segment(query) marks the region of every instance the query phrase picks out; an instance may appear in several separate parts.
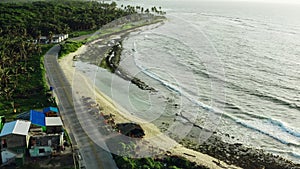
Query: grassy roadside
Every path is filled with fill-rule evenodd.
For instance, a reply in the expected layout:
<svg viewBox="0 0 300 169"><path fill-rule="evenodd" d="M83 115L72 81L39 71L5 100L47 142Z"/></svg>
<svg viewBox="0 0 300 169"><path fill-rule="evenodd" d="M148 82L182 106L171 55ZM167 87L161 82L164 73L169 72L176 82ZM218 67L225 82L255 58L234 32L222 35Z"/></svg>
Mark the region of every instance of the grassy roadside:
<svg viewBox="0 0 300 169"><path fill-rule="evenodd" d="M74 32L69 35L71 39L72 40L68 40L65 42L60 44L61 48L60 52L59 53L58 58L61 58L69 54L70 53L74 52L84 44L86 43L86 40L76 40L76 38L81 39L80 37L88 36L89 35L95 32L97 30L90 30L86 31L78 31Z"/></svg>
<svg viewBox="0 0 300 169"><path fill-rule="evenodd" d="M61 58L69 54L70 53L74 52L84 44L84 41L73 41L69 40L65 42L60 45L61 47L61 49L59 53L58 58Z"/></svg>

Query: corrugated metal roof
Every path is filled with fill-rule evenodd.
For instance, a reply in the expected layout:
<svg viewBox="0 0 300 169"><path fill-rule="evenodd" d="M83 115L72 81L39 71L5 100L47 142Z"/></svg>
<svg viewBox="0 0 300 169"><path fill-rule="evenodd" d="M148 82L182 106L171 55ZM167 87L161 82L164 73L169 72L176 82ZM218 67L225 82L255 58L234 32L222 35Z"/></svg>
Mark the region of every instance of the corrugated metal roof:
<svg viewBox="0 0 300 169"><path fill-rule="evenodd" d="M44 113L33 110L30 110L30 119L31 123L39 126L45 126L45 115Z"/></svg>
<svg viewBox="0 0 300 169"><path fill-rule="evenodd" d="M58 113L58 108L56 107L48 107L43 109L43 113L51 112L55 112Z"/></svg>
<svg viewBox="0 0 300 169"><path fill-rule="evenodd" d="M1 132L0 137L11 134L26 135L27 135L30 127L31 122L27 121L19 120L11 122L8 123L5 123Z"/></svg>
<svg viewBox="0 0 300 169"><path fill-rule="evenodd" d="M46 117L46 126L62 126L63 125L62 121L60 117Z"/></svg>
<svg viewBox="0 0 300 169"><path fill-rule="evenodd" d="M31 122L27 121L17 120L17 122L14 129L13 133L16 134L23 135L27 135L30 127Z"/></svg>
<svg viewBox="0 0 300 169"><path fill-rule="evenodd" d="M14 122L5 123L1 132L0 136L9 135L7 134L12 134L15 126L17 122L18 121L12 121Z"/></svg>

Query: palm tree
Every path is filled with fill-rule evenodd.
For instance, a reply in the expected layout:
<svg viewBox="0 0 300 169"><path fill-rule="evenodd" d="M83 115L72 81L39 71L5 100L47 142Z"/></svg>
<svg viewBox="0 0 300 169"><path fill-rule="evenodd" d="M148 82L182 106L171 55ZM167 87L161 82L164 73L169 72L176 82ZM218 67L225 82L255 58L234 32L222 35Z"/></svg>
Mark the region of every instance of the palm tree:
<svg viewBox="0 0 300 169"><path fill-rule="evenodd" d="M148 12L150 12L148 8L144 11L148 14L150 13Z"/></svg>
<svg viewBox="0 0 300 169"><path fill-rule="evenodd" d="M51 31L49 31L48 37L49 43L52 43L53 36L53 32Z"/></svg>

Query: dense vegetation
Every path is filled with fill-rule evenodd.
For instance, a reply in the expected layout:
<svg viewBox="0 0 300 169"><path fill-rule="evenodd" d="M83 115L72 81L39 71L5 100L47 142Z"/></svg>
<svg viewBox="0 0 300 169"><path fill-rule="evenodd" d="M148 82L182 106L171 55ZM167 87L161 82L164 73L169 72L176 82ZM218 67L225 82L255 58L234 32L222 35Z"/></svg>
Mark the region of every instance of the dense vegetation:
<svg viewBox="0 0 300 169"><path fill-rule="evenodd" d="M64 33L69 33L74 31L83 30L94 30L111 21L115 19L129 14L135 12L134 10L124 10L116 8L116 3L107 4L105 3L99 3L95 1L69 1L54 0L50 1L39 1L28 3L1 3L0 8L0 22L1 28L4 32L17 29L27 33L30 36L37 39L40 36L47 36L51 37L53 34Z"/></svg>
<svg viewBox="0 0 300 169"><path fill-rule="evenodd" d="M116 7L116 3L107 4L91 1L50 0L52 1L37 1L22 3L0 3L0 75L1 79L0 84L0 114L5 115L9 118L13 118L15 114L34 108L36 109L55 104L47 90L45 74L42 55L52 46L38 43L33 43L33 40L38 39L42 36L46 36L50 39L56 34L68 33L71 35L81 35L82 33L88 33L99 28L103 25L115 19L136 12L132 8L120 9ZM69 52L73 50L74 43L71 42L63 48L62 54ZM81 44L75 44L76 47Z"/></svg>
<svg viewBox="0 0 300 169"><path fill-rule="evenodd" d="M16 114L17 113L34 108L42 108L40 107L55 105L51 97L47 93L45 84L45 78L44 76L45 72L43 64L43 57L40 56L53 45L47 45L41 46L26 42L25 38L19 37L10 38L10 35L5 35L0 38L1 43L0 48L0 52L1 57L0 62L0 75L1 79L0 84L0 114L11 115L14 110Z"/></svg>
<svg viewBox="0 0 300 169"><path fill-rule="evenodd" d="M136 151L136 145L132 142L128 142L130 143L121 143L117 146L119 146L121 151L118 153L122 154L121 156L115 155L113 155L114 158L117 165L120 169L208 169L207 167L199 165L197 163L189 161L183 157L166 155L161 155L158 157L154 158L150 157L142 158L133 158L127 157L131 155L128 154L130 154L134 156L137 155L135 149Z"/></svg>
<svg viewBox="0 0 300 169"><path fill-rule="evenodd" d="M124 169L208 169L207 167L198 165L197 164L186 159L182 157L176 156L168 156L161 158L156 158L158 159L147 157L149 158L138 158L140 159L126 157L120 156L115 156L115 160L119 168Z"/></svg>

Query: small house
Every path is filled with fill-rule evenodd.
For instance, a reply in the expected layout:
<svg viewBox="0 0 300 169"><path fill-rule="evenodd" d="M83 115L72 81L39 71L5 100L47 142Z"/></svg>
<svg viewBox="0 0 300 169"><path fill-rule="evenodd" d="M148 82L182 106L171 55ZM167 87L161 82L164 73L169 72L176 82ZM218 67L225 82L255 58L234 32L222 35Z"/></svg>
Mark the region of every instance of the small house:
<svg viewBox="0 0 300 169"><path fill-rule="evenodd" d="M56 34L52 36L50 40L50 38L46 36L42 36L39 38L39 42L44 44L53 43L59 43L67 39L68 38L68 34ZM37 41L36 39L34 42Z"/></svg>
<svg viewBox="0 0 300 169"><path fill-rule="evenodd" d="M59 133L63 131L63 125L62 121L60 117L47 117L45 118L46 132L49 133Z"/></svg>
<svg viewBox="0 0 300 169"><path fill-rule="evenodd" d="M25 152L22 150L25 150L28 144L29 139L28 134L31 122L27 121L19 120L15 121L14 121L7 123L5 123L2 130L0 135L1 141L1 150L6 149L21 150L21 152Z"/></svg>
<svg viewBox="0 0 300 169"><path fill-rule="evenodd" d="M53 35L51 43L59 43L63 41L68 38L68 34L56 34L58 35Z"/></svg>
<svg viewBox="0 0 300 169"><path fill-rule="evenodd" d="M30 136L29 151L30 157L38 157L47 156L51 155L54 151L59 152L60 151L63 144L63 132L59 133L51 134L47 134L43 132L32 131L30 132L31 138Z"/></svg>
<svg viewBox="0 0 300 169"><path fill-rule="evenodd" d="M31 135L30 140L29 147L29 151L30 157L36 157L49 156L54 152L60 152L63 144L63 132L54 134L48 134L35 132L31 132L30 135Z"/></svg>
<svg viewBox="0 0 300 169"><path fill-rule="evenodd" d="M31 157L35 157L48 156L52 154L52 153L56 151L56 152L60 151L63 144L63 136L64 134L63 129L63 125L62 121L60 117L45 117L44 115L44 121L45 129L44 131L43 127L37 128L31 128L30 131L30 136L29 153ZM40 112L40 114L45 114Z"/></svg>
<svg viewBox="0 0 300 169"><path fill-rule="evenodd" d="M30 120L33 125L32 128L42 128L42 131L46 131L46 133L59 133L63 131L63 125L62 121L60 117L58 117L58 109L54 107L43 108L43 112L40 112L33 110L30 111Z"/></svg>
<svg viewBox="0 0 300 169"><path fill-rule="evenodd" d="M48 107L43 109L43 113L44 113L46 117L57 117L59 112L57 107Z"/></svg>
<svg viewBox="0 0 300 169"><path fill-rule="evenodd" d="M43 44L48 44L49 42L48 38L46 36L42 36L39 38L39 42Z"/></svg>
<svg viewBox="0 0 300 169"><path fill-rule="evenodd" d="M26 150L28 146L29 140L28 132L30 127L31 122L27 121L19 120L15 121L14 121L7 123L5 123L2 130L0 134L1 143L0 147L1 153L1 161L3 164L8 163L13 160L18 159L20 165L24 164L24 158Z"/></svg>
<svg viewBox="0 0 300 169"><path fill-rule="evenodd" d="M51 43L58 43L62 42L62 37L58 35L54 35L52 38Z"/></svg>

